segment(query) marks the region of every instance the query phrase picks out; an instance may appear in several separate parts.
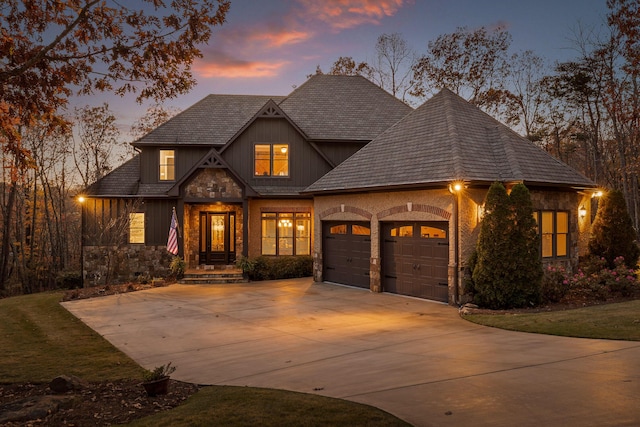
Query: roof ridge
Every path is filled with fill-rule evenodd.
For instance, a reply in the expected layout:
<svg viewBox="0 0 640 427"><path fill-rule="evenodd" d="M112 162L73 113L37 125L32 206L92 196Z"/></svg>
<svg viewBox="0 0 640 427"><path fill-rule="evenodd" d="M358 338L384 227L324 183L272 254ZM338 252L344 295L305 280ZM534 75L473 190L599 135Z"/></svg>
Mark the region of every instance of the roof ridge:
<svg viewBox="0 0 640 427"><path fill-rule="evenodd" d="M446 91L441 91L441 96L443 96L443 103L445 107L444 113L448 131L452 137L452 143L451 148L454 171L454 176L457 180L464 176L464 167L462 163L462 158L460 142L460 136L457 127L457 121L455 120L454 105L454 98L450 95L459 96L448 90ZM436 97L433 97L432 100Z"/></svg>

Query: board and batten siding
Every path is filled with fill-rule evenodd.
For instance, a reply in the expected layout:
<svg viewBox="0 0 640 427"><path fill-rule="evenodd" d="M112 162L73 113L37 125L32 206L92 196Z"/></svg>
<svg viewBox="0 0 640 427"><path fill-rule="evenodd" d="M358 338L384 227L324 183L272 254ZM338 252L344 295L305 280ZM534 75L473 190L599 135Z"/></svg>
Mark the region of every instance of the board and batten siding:
<svg viewBox="0 0 640 427"><path fill-rule="evenodd" d="M152 200L145 200L145 244L156 246L167 244L168 235L171 219L172 210L175 206L176 208L180 229L182 229L182 212L178 209L177 200Z"/></svg>
<svg viewBox="0 0 640 427"><path fill-rule="evenodd" d="M334 165L338 165L365 146L367 142L350 142L336 141L334 142L320 142L316 143L317 146Z"/></svg>
<svg viewBox="0 0 640 427"><path fill-rule="evenodd" d="M225 149L222 155L225 160L249 185L279 187L306 187L327 173L332 168L322 157L286 119L257 119L231 144ZM254 178L254 145L260 143L289 143L289 177Z"/></svg>
<svg viewBox="0 0 640 427"><path fill-rule="evenodd" d="M149 184L163 182L159 180L159 154L160 150L175 150L175 173L176 181L180 179L185 174L209 152L210 147L182 147L164 146L162 147L144 147L141 152L140 156L141 180L141 184Z"/></svg>
<svg viewBox="0 0 640 427"><path fill-rule="evenodd" d="M166 245L173 207L178 208L176 200L158 200L148 199L144 201L133 199L99 198L89 198L83 205L83 218L84 230L83 239L86 246L106 245L116 245L127 244L129 235L128 220L129 212L145 212L145 245L152 246ZM177 209L179 224L182 215L179 209Z"/></svg>

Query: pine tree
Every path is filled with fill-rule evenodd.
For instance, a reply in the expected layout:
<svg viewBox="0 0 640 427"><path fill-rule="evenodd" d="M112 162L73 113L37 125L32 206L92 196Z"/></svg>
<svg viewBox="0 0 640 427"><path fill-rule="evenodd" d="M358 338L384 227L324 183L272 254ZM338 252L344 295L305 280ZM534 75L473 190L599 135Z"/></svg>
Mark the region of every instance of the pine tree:
<svg viewBox="0 0 640 427"><path fill-rule="evenodd" d="M592 228L592 234L589 243L589 251L591 255L604 258L610 268L615 268L614 259L620 256L624 257L625 263L629 268L637 268L638 259L640 255L640 251L635 241L636 236L623 194L616 189L603 195Z"/></svg>

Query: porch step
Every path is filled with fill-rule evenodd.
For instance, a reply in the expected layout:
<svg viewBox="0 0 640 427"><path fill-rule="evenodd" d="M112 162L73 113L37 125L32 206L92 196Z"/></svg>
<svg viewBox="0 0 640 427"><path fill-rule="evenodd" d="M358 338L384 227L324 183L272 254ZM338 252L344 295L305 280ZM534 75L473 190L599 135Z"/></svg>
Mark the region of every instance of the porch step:
<svg viewBox="0 0 640 427"><path fill-rule="evenodd" d="M205 269L190 269L186 270L183 278L177 282L181 284L221 284L242 283L246 283L249 281L244 278L242 270L235 268L235 266L223 266L216 269L207 268Z"/></svg>

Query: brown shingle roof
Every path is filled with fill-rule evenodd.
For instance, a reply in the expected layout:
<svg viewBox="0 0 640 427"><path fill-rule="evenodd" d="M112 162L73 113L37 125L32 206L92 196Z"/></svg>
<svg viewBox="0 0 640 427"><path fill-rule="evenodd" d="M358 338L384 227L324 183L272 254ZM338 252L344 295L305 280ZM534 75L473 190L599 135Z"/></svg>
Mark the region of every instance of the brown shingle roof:
<svg viewBox="0 0 640 427"><path fill-rule="evenodd" d="M140 174L140 156L138 155L121 165L85 189L86 195L115 196L131 196L137 194Z"/></svg>
<svg viewBox="0 0 640 427"><path fill-rule="evenodd" d="M311 140L347 140L370 141L410 112L413 109L363 77L357 76L314 75L279 104L282 109Z"/></svg>
<svg viewBox="0 0 640 427"><path fill-rule="evenodd" d="M257 111L271 99L278 103L285 97L271 96L239 95L209 95L203 99L174 117L136 141L133 145L204 145L223 146L243 126L255 115Z"/></svg>
<svg viewBox="0 0 640 427"><path fill-rule="evenodd" d="M220 95L210 95L182 112L138 140L134 145L172 145L189 144L223 146L271 99L278 104L284 113L312 140L348 140L369 141L410 112L411 108L366 79L358 76L317 75L312 77L288 96Z"/></svg>
<svg viewBox="0 0 640 427"><path fill-rule="evenodd" d="M482 182L505 181L522 181L529 184L556 185L575 187L593 187L594 183L452 92L444 89L315 183L307 188L307 192L347 191L385 187L443 183L459 180Z"/></svg>

